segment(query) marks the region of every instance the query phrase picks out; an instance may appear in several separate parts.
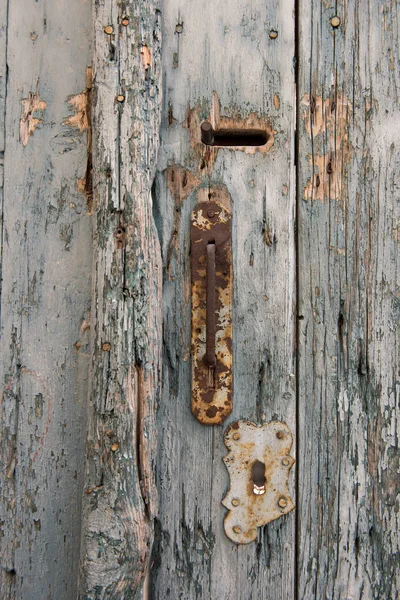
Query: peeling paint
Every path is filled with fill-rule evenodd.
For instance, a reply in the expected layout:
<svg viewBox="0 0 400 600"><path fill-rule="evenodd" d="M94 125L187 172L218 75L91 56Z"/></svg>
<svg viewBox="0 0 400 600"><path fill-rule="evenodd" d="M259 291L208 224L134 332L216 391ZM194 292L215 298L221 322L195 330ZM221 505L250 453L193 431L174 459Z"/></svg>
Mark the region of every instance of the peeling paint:
<svg viewBox="0 0 400 600"><path fill-rule="evenodd" d="M143 44L140 49L140 63L142 68L146 71L150 68L151 64L151 54L149 49L147 45Z"/></svg>
<svg viewBox="0 0 400 600"><path fill-rule="evenodd" d="M87 160L85 176L77 179L77 185L78 191L84 195L87 199L88 211L91 215L93 200L93 185L92 181L93 177L92 160L92 124L91 120L92 112L92 67L87 67L86 72L86 89L80 93L69 97L67 101L74 113L68 117L63 121L63 125L78 129L81 132L87 132Z"/></svg>
<svg viewBox="0 0 400 600"><path fill-rule="evenodd" d="M328 200L339 200L343 199L343 193L345 168L349 161L350 149L348 134L349 119L351 111L351 102L343 95L337 95L335 99L329 98L324 99L320 96L312 96L305 94L301 102L303 109L302 115L305 128L309 136L313 139L324 136L323 148L327 146L333 149L322 155L315 154L308 157L312 167L313 174L304 188L304 200L319 200L324 202Z"/></svg>
<svg viewBox="0 0 400 600"><path fill-rule="evenodd" d="M30 92L28 98L21 100L22 110L20 121L19 136L23 146L27 146L30 137L34 132L38 125L43 123L43 119L34 116L34 112L43 111L47 108L47 102L41 99L39 93Z"/></svg>

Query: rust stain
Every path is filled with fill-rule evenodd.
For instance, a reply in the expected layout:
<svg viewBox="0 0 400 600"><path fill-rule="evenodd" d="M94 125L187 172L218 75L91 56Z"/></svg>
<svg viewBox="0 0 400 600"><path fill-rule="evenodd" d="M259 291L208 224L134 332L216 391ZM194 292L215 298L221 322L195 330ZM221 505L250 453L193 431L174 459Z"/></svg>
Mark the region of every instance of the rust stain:
<svg viewBox="0 0 400 600"><path fill-rule="evenodd" d="M34 132L37 126L43 123L43 119L35 116L36 112L45 110L47 106L47 102L41 99L39 93L30 92L27 99L21 99L22 111L20 122L19 132L20 140L25 147L28 144L29 138Z"/></svg>
<svg viewBox="0 0 400 600"><path fill-rule="evenodd" d="M232 389L233 385L232 370L232 259L230 197L224 186L217 186L212 189L211 198L201 202L204 198L204 191L199 191L197 205L191 216L192 295L192 398L191 403L193 415L203 424L221 424L232 410ZM206 247L211 238L216 242L216 270L215 274L216 296L216 367L208 367L204 360L206 349Z"/></svg>
<svg viewBox="0 0 400 600"><path fill-rule="evenodd" d="M332 150L322 155L315 154L314 157L309 157L313 172L312 176L308 181L304 190L304 199L325 201L342 199L344 194L344 177L346 165L348 164L350 152L350 146L348 138L348 127L351 108L351 103L344 94L324 99L320 96L311 96L306 93L301 102L303 109L302 115L306 130L310 137L317 141L321 135L321 144L330 146Z"/></svg>
<svg viewBox="0 0 400 600"><path fill-rule="evenodd" d="M295 506L289 494L288 483L290 471L295 461L289 454L293 443L293 437L287 425L281 422L275 421L260 426L249 421L237 421L228 427L224 436L224 442L230 453L223 459L230 475L230 488L222 503L229 510L224 520L225 533L236 544L245 544L257 540L257 529L293 510ZM253 465L260 462L264 468L264 484L256 483L253 478Z"/></svg>

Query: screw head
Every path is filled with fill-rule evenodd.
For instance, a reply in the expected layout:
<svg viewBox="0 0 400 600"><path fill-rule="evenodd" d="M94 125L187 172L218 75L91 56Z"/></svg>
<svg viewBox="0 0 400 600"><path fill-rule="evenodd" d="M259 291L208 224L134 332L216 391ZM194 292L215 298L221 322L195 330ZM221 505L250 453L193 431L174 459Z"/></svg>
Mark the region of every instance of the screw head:
<svg viewBox="0 0 400 600"><path fill-rule="evenodd" d="M115 452L119 450L119 445L118 443L113 443L115 444L112 444L111 449L114 453Z"/></svg>
<svg viewBox="0 0 400 600"><path fill-rule="evenodd" d="M281 508L285 508L287 506L287 502L286 498L282 496L282 497L279 498L278 503L279 507Z"/></svg>
<svg viewBox="0 0 400 600"><path fill-rule="evenodd" d="M234 533L239 534L242 530L240 526L235 526L232 528Z"/></svg>
<svg viewBox="0 0 400 600"><path fill-rule="evenodd" d="M114 31L114 30L113 26L109 25L108 25L104 27L104 32L108 35L112 35Z"/></svg>
<svg viewBox="0 0 400 600"><path fill-rule="evenodd" d="M124 102L125 98L125 96L123 95L118 95L117 97L117 101L120 103Z"/></svg>
<svg viewBox="0 0 400 600"><path fill-rule="evenodd" d="M276 437L279 439L283 439L285 436L285 432L283 430L279 430L278 432L277 430Z"/></svg>
<svg viewBox="0 0 400 600"><path fill-rule="evenodd" d="M232 500L232 505L236 507L240 504L240 503L239 499L235 498L233 499Z"/></svg>
<svg viewBox="0 0 400 600"><path fill-rule="evenodd" d="M271 29L269 33L270 40L271 39L276 39L278 36L278 31L277 31L273 29Z"/></svg>
<svg viewBox="0 0 400 600"><path fill-rule="evenodd" d="M122 25L126 27L127 25L128 27L129 22L129 18L126 16L124 16L121 21Z"/></svg>
<svg viewBox="0 0 400 600"><path fill-rule="evenodd" d="M335 28L339 27L341 23L341 20L339 16L335 15L331 20L331 25Z"/></svg>
<svg viewBox="0 0 400 600"><path fill-rule="evenodd" d="M102 344L102 350L105 351L110 351L111 347L111 344L108 342Z"/></svg>
<svg viewBox="0 0 400 600"><path fill-rule="evenodd" d="M233 439L235 440L239 440L240 438L240 434L236 432L236 433L233 434Z"/></svg>
<svg viewBox="0 0 400 600"><path fill-rule="evenodd" d="M290 464L290 460L288 458L284 458L282 461L282 463L284 466L288 466Z"/></svg>

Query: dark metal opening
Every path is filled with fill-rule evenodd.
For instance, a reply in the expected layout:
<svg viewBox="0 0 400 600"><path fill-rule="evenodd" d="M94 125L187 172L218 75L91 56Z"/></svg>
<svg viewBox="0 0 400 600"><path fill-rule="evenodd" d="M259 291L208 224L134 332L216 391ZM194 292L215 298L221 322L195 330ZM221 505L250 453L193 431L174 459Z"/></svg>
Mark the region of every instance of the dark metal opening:
<svg viewBox="0 0 400 600"><path fill-rule="evenodd" d="M205 145L223 147L263 146L267 143L269 135L266 131L259 129L226 129L214 130L209 122L207 121L201 124L201 140Z"/></svg>

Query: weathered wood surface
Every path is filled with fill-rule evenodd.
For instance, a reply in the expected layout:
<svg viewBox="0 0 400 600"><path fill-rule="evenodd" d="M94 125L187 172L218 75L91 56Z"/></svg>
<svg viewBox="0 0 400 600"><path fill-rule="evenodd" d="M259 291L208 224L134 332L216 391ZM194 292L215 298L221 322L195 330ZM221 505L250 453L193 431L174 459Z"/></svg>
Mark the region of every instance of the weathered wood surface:
<svg viewBox="0 0 400 600"><path fill-rule="evenodd" d="M155 420L155 409L160 396L161 336L161 281L162 271L159 243L153 219L151 190L156 168L161 105L160 14L156 1L118 3L114 0L95 2L94 25L93 138L95 246L93 307L92 312L92 370L89 399L90 410L84 502L84 526L79 597L87 599L140 598L153 538L153 526L157 508L157 496L154 479L157 447Z"/></svg>
<svg viewBox="0 0 400 600"><path fill-rule="evenodd" d="M399 126L399 4L391 1L369 2L300 2L299 87L299 270L299 395L298 516L299 598L372 599L396 599L400 591L399 554L399 422L400 210L398 177L400 166L398 146ZM334 28L330 20L337 14L341 19L340 27Z"/></svg>
<svg viewBox="0 0 400 600"><path fill-rule="evenodd" d="M295 433L294 278L294 188L293 163L294 117L294 39L293 4L290 0L266 3L257 0L246 6L241 2L175 2L171 0L163 2L163 69L164 93L160 153L156 186L156 220L161 242L164 271L163 304L164 331L162 400L158 416L159 454L157 467L160 508L151 573L151 598L176 599L292 598L294 593L295 537L294 512L262 530L257 543L237 547L225 535L223 528L224 509L221 503L229 485L228 474L221 458L227 454L222 435L227 424L241 418L264 422L274 418L285 421ZM216 184L231 196L233 209L234 278L233 367L234 380L233 411L223 426L201 426L191 413L190 330L190 256L189 215L199 198L207 199ZM200 122L211 118L213 125L258 126L271 129L273 140L265 151L249 153L231 149L206 152L200 141ZM272 28L279 33L274 40L268 35Z"/></svg>
<svg viewBox="0 0 400 600"><path fill-rule="evenodd" d="M151 599L220 600L246 599L393 599L399 594L399 321L400 311L399 262L400 227L398 130L399 51L398 8L394 1L298 2L294 30L294 1L206 2L164 0L161 13L157 2L94 2L94 80L92 86L89 47L92 26L90 1L64 0L46 4L11 0L0 5L0 167L1 217L0 512L0 596L6 600L142 599L145 574L149 573ZM234 410L222 427L202 427L191 414L189 217L195 203L217 190L232 201L234 271L233 348ZM237 547L224 535L222 500L229 486L222 432L228 424L240 418L257 421L284 420L297 436L297 500L293 474L290 492L297 505L295 511L262 529L256 543ZM207 119L221 126L266 127L272 136L265 151L207 150L199 143L199 124ZM294 176L295 91L297 96L298 180ZM84 467L89 361L91 365L85 482ZM80 580L78 585L82 488L84 498ZM298 88L294 81L295 30L297 34ZM90 145L93 136L94 185L92 189ZM92 266L91 213L94 217L94 257ZM296 343L296 271L299 299ZM295 261L295 215L297 219L298 255ZM94 135L90 129L92 99ZM161 21L164 41L161 60Z"/></svg>
<svg viewBox="0 0 400 600"><path fill-rule="evenodd" d="M3 204L0 381L0 533L1 565L0 598L14 600L69 600L76 596L80 533L81 500L86 414L88 355L88 324L90 305L91 241L91 221L86 198L79 190L78 179L84 179L87 160L87 136L80 123L78 98L85 109L86 68L90 63L90 3L72 0L43 3L12 0L0 6L0 157L5 152L4 200Z"/></svg>

